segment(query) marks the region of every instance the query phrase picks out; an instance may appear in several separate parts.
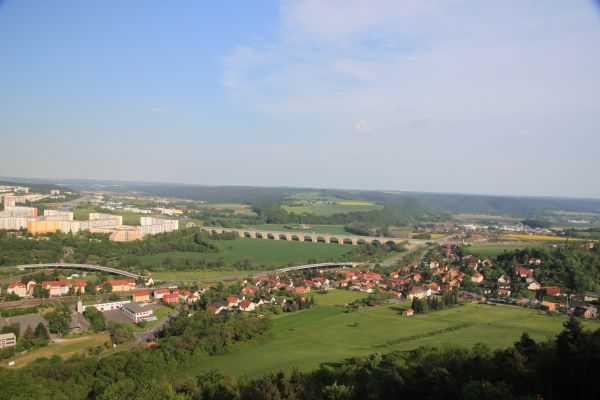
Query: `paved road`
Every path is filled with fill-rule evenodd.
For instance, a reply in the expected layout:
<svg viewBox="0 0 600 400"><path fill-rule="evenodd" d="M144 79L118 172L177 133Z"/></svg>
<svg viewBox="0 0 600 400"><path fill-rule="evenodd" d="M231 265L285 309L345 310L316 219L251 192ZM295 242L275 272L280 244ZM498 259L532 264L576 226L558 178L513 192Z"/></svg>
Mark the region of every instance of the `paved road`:
<svg viewBox="0 0 600 400"><path fill-rule="evenodd" d="M160 331L162 331L165 326L174 318L178 315L179 311L174 309L169 315L148 331L144 332L139 332L135 333L135 340L133 346L142 344L150 340L155 338Z"/></svg>

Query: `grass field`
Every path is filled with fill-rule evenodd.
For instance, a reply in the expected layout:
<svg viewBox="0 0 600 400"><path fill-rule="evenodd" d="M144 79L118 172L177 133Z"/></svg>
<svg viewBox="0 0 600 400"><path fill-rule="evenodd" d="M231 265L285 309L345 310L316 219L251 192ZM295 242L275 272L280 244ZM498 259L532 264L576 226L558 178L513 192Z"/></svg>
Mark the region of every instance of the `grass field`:
<svg viewBox="0 0 600 400"><path fill-rule="evenodd" d="M528 245L526 244L483 244L485 245L480 245L464 246L463 248L465 252L483 257L495 257L500 254L506 251L511 252L533 246L533 244Z"/></svg>
<svg viewBox="0 0 600 400"><path fill-rule="evenodd" d="M47 346L24 354L20 354L14 357L9 359L9 361L15 361L15 367L20 368L37 359L43 357L49 358L55 355L58 355L65 359L77 354L85 353L89 347L95 347L101 345L110 340L108 333L96 333L98 334L70 339L65 339L62 343L50 344Z"/></svg>
<svg viewBox="0 0 600 400"><path fill-rule="evenodd" d="M349 301L362 294L342 291L335 291L324 295L315 294L318 306L312 309L284 315L273 319L273 337L260 343L245 343L229 354L204 358L190 368L178 371L178 377L192 376L200 372L215 369L225 371L240 376L258 377L271 371L282 371L289 373L295 365L302 370L316 369L321 363L338 363L355 356L362 356L378 352L384 353L394 350L408 350L425 345L442 346L447 344L469 346L481 341L493 348L507 347L518 339L522 332L527 331L536 340L543 340L554 335L561 330L564 317L544 315L536 311L508 306L495 306L468 304L450 309L411 317L403 317L401 313L403 306L389 305L346 313L344 308L334 305ZM450 327L456 329L431 336L432 331L441 330ZM596 329L600 325L585 321L585 327Z"/></svg>
<svg viewBox="0 0 600 400"><path fill-rule="evenodd" d="M135 226L140 225L140 219L141 215L136 213L121 211L117 210L113 211L106 210L99 207L90 205L80 206L76 207L71 210L74 214L74 220L89 220L89 213L105 213L110 214L119 215L123 216L123 225L133 225Z"/></svg>
<svg viewBox="0 0 600 400"><path fill-rule="evenodd" d="M203 279L208 279L224 277L243 275L245 271L235 270L209 270L205 271L178 271L156 272L150 273L154 280L186 280L193 281ZM253 271L248 271L248 275L253 274Z"/></svg>
<svg viewBox="0 0 600 400"><path fill-rule="evenodd" d="M154 265L168 257L173 260L192 259L216 262L221 256L227 263L234 263L249 258L255 263L266 265L285 265L289 263L300 264L315 259L320 261L333 260L350 251L353 246L305 242L298 242L255 239L238 239L232 240L214 241L222 251L218 253L172 252L168 252L139 257L143 265Z"/></svg>
<svg viewBox="0 0 600 400"><path fill-rule="evenodd" d="M346 205L338 203L339 204L318 204L306 206L289 206L285 205L281 207L289 213L298 214L313 214L325 216L342 213L359 212L363 212L383 209L383 206L374 204L358 205Z"/></svg>

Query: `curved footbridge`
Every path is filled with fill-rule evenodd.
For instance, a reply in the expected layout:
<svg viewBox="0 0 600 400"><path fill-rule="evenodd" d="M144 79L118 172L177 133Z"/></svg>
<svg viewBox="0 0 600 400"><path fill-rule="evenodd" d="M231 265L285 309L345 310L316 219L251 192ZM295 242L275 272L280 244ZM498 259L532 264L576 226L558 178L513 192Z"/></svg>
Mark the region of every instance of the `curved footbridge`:
<svg viewBox="0 0 600 400"><path fill-rule="evenodd" d="M316 233L287 231L263 230L201 226L200 229L204 231L218 234L223 233L235 233L241 238L281 240L304 242L335 244L348 244L352 245L365 244L400 244L407 243L415 245L423 245L432 242L436 242L436 240L429 240L406 238L378 237L366 236Z"/></svg>

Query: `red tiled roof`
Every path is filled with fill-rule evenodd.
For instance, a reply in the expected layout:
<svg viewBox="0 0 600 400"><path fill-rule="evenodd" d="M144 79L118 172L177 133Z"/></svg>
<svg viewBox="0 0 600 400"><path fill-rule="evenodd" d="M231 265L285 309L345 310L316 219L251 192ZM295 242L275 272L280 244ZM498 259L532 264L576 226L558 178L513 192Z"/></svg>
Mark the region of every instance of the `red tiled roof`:
<svg viewBox="0 0 600 400"><path fill-rule="evenodd" d="M252 302L248 300L243 300L239 302L239 307L244 308L245 308L249 307Z"/></svg>

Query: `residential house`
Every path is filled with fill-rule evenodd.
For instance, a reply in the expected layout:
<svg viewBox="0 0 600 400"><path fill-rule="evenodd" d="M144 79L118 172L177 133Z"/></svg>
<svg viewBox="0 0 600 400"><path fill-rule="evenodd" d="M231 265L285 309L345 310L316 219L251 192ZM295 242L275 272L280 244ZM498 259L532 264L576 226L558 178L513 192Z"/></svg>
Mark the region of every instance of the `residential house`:
<svg viewBox="0 0 600 400"><path fill-rule="evenodd" d="M411 287L407 295L407 299L411 300L414 298L422 299L428 296L427 291L427 290L422 287L418 286L415 286Z"/></svg>
<svg viewBox="0 0 600 400"><path fill-rule="evenodd" d="M295 287L293 291L297 294L304 294L310 292L310 288L302 286L298 286L300 287Z"/></svg>
<svg viewBox="0 0 600 400"><path fill-rule="evenodd" d="M254 311L256 307L256 304L248 300L242 300L239 304L238 306L241 311L245 311L249 312L250 311Z"/></svg>
<svg viewBox="0 0 600 400"><path fill-rule="evenodd" d="M72 285L73 291L76 294L83 294L85 293L85 289L87 282L88 281L82 280L75 280L77 281L73 281Z"/></svg>
<svg viewBox="0 0 600 400"><path fill-rule="evenodd" d="M515 271L515 275L522 278L529 278L533 277L533 269L522 267L518 267L517 265L514 269Z"/></svg>
<svg viewBox="0 0 600 400"><path fill-rule="evenodd" d="M560 287L554 286L545 287L546 295L551 296L560 296L561 292L561 291Z"/></svg>
<svg viewBox="0 0 600 400"><path fill-rule="evenodd" d="M597 310L595 307L587 306L577 306L574 311L574 315L579 316L581 316L587 319L590 318L595 318L597 315Z"/></svg>
<svg viewBox="0 0 600 400"><path fill-rule="evenodd" d="M135 280L133 279L114 279L110 280L107 280L105 284L108 283L112 286L112 291L115 292L124 292L131 291L135 289Z"/></svg>
<svg viewBox="0 0 600 400"><path fill-rule="evenodd" d="M440 292L440 286L435 282L431 282L428 286L432 294L436 294Z"/></svg>
<svg viewBox="0 0 600 400"><path fill-rule="evenodd" d="M153 292L153 297L156 299L162 299L164 295L169 294L170 294L170 290L166 288L161 288L163 289L155 289Z"/></svg>
<svg viewBox="0 0 600 400"><path fill-rule="evenodd" d="M536 281L532 279L530 281L528 278L529 282L527 282L527 289L530 290L535 291L540 290L542 286Z"/></svg>
<svg viewBox="0 0 600 400"><path fill-rule="evenodd" d="M137 303L138 302L146 302L150 301L150 292L145 290L143 291L138 291L133 293L132 296L132 301Z"/></svg>
<svg viewBox="0 0 600 400"><path fill-rule="evenodd" d="M540 309L544 311L551 312L555 312L556 310L556 303L545 301L543 301L540 305Z"/></svg>
<svg viewBox="0 0 600 400"><path fill-rule="evenodd" d="M68 295L70 288L70 282L66 280L62 281L44 281L40 283L41 287L49 291L49 296L57 296Z"/></svg>
<svg viewBox="0 0 600 400"><path fill-rule="evenodd" d="M227 297L228 308L229 307L234 307L238 306L240 299L234 296L229 296L231 297Z"/></svg>
<svg viewBox="0 0 600 400"><path fill-rule="evenodd" d="M17 283L12 283L8 285L7 292L9 294L14 294L20 297L26 297L27 293L27 289L26 285L20 282L15 282Z"/></svg>
<svg viewBox="0 0 600 400"><path fill-rule="evenodd" d="M471 282L478 284L482 283L484 279L484 277L481 273L477 272L471 276Z"/></svg>
<svg viewBox="0 0 600 400"><path fill-rule="evenodd" d="M167 294L162 295L162 299L163 303L170 304L175 304L179 303L180 298L178 293L171 293Z"/></svg>

